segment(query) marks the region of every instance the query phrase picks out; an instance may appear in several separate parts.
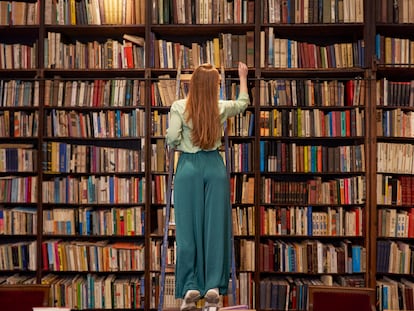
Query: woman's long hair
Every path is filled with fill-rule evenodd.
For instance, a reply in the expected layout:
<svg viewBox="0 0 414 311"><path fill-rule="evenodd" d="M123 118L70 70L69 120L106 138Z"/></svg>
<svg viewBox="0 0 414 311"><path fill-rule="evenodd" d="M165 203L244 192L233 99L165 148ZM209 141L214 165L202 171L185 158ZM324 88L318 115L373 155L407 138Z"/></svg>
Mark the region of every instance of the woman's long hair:
<svg viewBox="0 0 414 311"><path fill-rule="evenodd" d="M190 120L193 126L192 131L192 143L204 150L212 149L221 135L221 126L219 116L219 109L218 105L219 93L219 74L216 68L209 64L203 64L195 70L190 81L190 85L186 107L186 118L187 124Z"/></svg>

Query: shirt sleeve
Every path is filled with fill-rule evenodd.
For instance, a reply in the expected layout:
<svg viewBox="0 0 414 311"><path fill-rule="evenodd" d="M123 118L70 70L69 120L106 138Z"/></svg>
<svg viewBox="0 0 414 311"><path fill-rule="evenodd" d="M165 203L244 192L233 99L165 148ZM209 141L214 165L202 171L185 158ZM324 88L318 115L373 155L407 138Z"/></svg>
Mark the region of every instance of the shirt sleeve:
<svg viewBox="0 0 414 311"><path fill-rule="evenodd" d="M182 129L183 123L181 115L174 104L171 106L170 113L170 117L169 126L166 133L166 142L169 146L174 147L180 144L182 137Z"/></svg>
<svg viewBox="0 0 414 311"><path fill-rule="evenodd" d="M223 119L228 119L226 118L232 117L238 114L243 112L247 107L250 101L249 96L247 93L240 93L238 99L236 100L226 100L220 101L221 105L222 112L221 113Z"/></svg>

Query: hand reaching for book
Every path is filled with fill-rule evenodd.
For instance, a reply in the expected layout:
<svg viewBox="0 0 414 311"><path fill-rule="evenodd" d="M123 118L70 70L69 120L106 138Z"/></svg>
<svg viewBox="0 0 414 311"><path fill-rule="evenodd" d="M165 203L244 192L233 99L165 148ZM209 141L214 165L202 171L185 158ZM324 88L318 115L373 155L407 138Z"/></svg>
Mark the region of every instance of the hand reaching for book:
<svg viewBox="0 0 414 311"><path fill-rule="evenodd" d="M239 62L238 67L238 72L240 80L240 90L241 94L243 92L247 93L248 91L247 86L247 82L248 68L246 64L242 62Z"/></svg>

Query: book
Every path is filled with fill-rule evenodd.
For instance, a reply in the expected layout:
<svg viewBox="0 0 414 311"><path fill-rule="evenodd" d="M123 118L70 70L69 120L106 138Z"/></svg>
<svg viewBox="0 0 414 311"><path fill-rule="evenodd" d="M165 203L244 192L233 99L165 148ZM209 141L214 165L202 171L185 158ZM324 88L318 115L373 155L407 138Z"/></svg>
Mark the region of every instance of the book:
<svg viewBox="0 0 414 311"><path fill-rule="evenodd" d="M123 37L123 39L127 40L136 44L140 46L144 46L145 44L145 39L141 37L135 35L129 34L124 34Z"/></svg>

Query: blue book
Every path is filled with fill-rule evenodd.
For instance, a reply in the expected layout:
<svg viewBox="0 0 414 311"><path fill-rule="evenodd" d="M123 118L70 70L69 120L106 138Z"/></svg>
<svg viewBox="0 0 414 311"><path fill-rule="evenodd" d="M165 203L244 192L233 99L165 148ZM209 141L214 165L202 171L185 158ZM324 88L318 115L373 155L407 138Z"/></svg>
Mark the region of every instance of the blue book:
<svg viewBox="0 0 414 311"><path fill-rule="evenodd" d="M263 172L265 171L265 150L266 142L264 141L260 141L260 171Z"/></svg>
<svg viewBox="0 0 414 311"><path fill-rule="evenodd" d="M86 218L85 223L85 227L86 231L85 233L86 235L90 235L91 231L91 212L90 210L86 210L85 213Z"/></svg>
<svg viewBox="0 0 414 311"><path fill-rule="evenodd" d="M292 68L292 43L294 42L288 39L287 42L287 68ZM287 18L290 18L290 13L289 15L288 13L289 17Z"/></svg>
<svg viewBox="0 0 414 311"><path fill-rule="evenodd" d="M389 305L388 300L388 287L389 286L385 285L383 287L382 294L383 292L382 296L383 300L382 298L382 309L385 310L383 309L388 309Z"/></svg>
<svg viewBox="0 0 414 311"><path fill-rule="evenodd" d="M356 273L361 272L361 246L359 245L353 245L352 248L352 273Z"/></svg>
<svg viewBox="0 0 414 311"><path fill-rule="evenodd" d="M54 203L62 203L64 202L60 202L60 195L59 197L60 189L60 185L59 180L60 179L56 178L54 180Z"/></svg>
<svg viewBox="0 0 414 311"><path fill-rule="evenodd" d="M381 43L380 45L381 40L381 36L380 34L376 34L375 39L375 51L377 59L378 60L381 62L381 58L380 60L381 55L380 50L381 52Z"/></svg>
<svg viewBox="0 0 414 311"><path fill-rule="evenodd" d="M250 122L248 130L248 136L253 136L254 134L254 122L255 116L253 112L250 117Z"/></svg>
<svg viewBox="0 0 414 311"><path fill-rule="evenodd" d="M121 127L121 112L120 110L116 110L116 114L115 117L116 115L115 125L116 137L120 137L122 136Z"/></svg>
<svg viewBox="0 0 414 311"><path fill-rule="evenodd" d="M67 151L66 153L67 148L67 144L65 143L58 143L59 145L59 172L66 172L67 168L66 164L67 158Z"/></svg>
<svg viewBox="0 0 414 311"><path fill-rule="evenodd" d="M109 202L111 203L115 203L114 200L114 179L113 181L114 177L113 176L109 176Z"/></svg>
<svg viewBox="0 0 414 311"><path fill-rule="evenodd" d="M47 243L48 261L48 266L50 270L54 270L54 264L55 266L54 259L54 251L53 242L49 241L50 242L45 242Z"/></svg>
<svg viewBox="0 0 414 311"><path fill-rule="evenodd" d="M313 231L312 214L312 206L308 206L307 211L307 230L308 230L307 234L308 236L312 236Z"/></svg>

